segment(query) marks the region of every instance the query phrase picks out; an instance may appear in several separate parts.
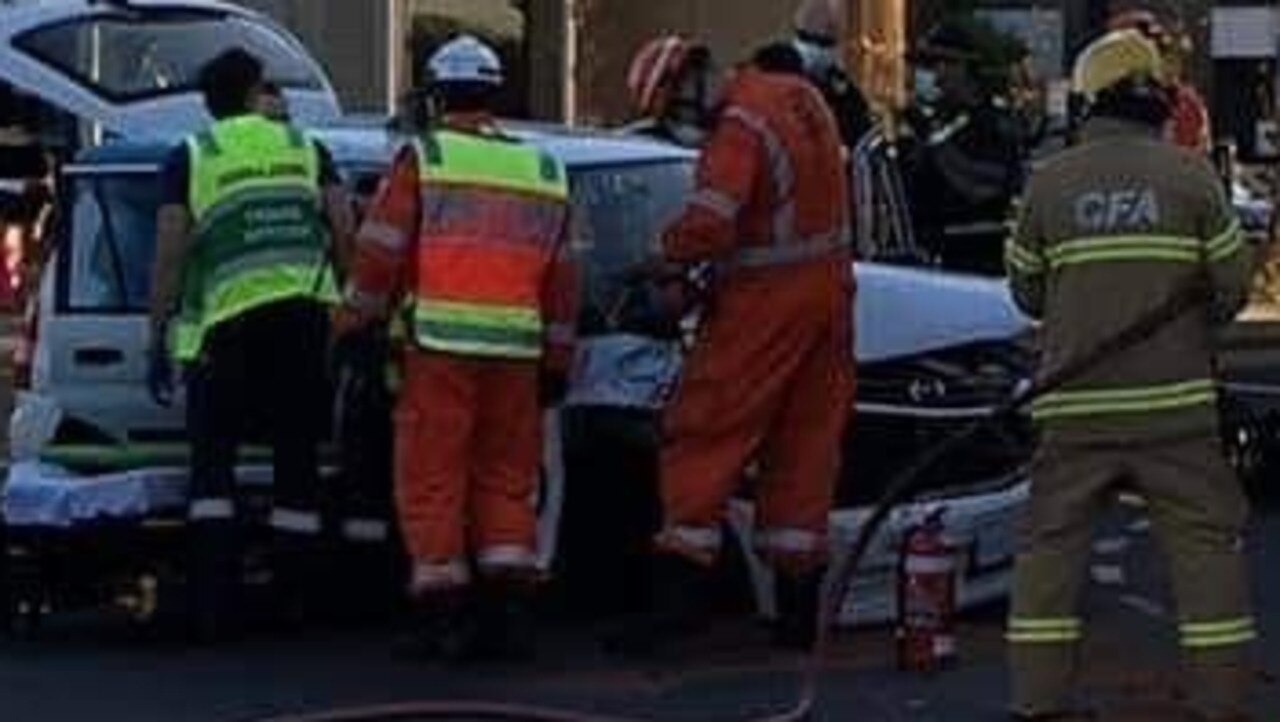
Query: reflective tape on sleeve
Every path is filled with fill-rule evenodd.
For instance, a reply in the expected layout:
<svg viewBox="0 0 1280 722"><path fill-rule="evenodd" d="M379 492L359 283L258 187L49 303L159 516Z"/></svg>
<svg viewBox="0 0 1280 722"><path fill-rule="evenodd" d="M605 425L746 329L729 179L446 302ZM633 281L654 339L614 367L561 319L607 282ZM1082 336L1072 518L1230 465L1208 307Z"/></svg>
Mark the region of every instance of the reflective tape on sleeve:
<svg viewBox="0 0 1280 722"><path fill-rule="evenodd" d="M1006 264L1012 269L1025 274L1032 275L1045 271L1045 262L1039 255L1030 251L1015 241L1010 240L1006 244L1005 250Z"/></svg>
<svg viewBox="0 0 1280 722"><path fill-rule="evenodd" d="M377 221L366 221L359 230L357 236L357 243L377 246L392 252L398 252L404 249L408 241L408 235L391 224Z"/></svg>
<svg viewBox="0 0 1280 722"><path fill-rule="evenodd" d="M1245 242L1242 226L1238 220L1233 220L1224 232L1208 242L1207 247L1208 258L1210 262L1221 262L1234 256L1244 248Z"/></svg>
<svg viewBox="0 0 1280 722"><path fill-rule="evenodd" d="M725 111L724 118L735 120L748 129L759 139L767 154L770 168L773 194L777 201L772 222L775 244L791 242L796 234L796 216L794 198L796 182L796 173L790 156L780 137L763 117L739 106L732 106Z"/></svg>
<svg viewBox="0 0 1280 722"><path fill-rule="evenodd" d="M689 202L694 205L709 211L727 220L734 219L742 206L736 200L727 194L711 188L702 188L695 192Z"/></svg>

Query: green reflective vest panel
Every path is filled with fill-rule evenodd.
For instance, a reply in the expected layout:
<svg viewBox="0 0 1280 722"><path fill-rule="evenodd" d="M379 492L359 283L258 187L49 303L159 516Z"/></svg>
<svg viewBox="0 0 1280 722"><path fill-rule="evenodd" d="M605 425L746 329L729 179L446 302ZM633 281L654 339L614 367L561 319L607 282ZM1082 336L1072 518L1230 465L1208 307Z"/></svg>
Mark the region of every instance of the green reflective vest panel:
<svg viewBox="0 0 1280 722"><path fill-rule="evenodd" d="M557 253L567 211L568 181L563 164L537 148L517 142L440 130L416 144L424 209L418 240L412 324L417 345L428 350L471 356L534 360L542 356L544 335L542 291Z"/></svg>
<svg viewBox="0 0 1280 722"><path fill-rule="evenodd" d="M169 340L175 358L188 363L199 355L209 332L220 324L267 304L302 298L330 301L336 299L335 282L327 263L328 231L322 212L319 179L320 156L316 146L296 129L253 115L222 121L186 141L190 162L188 200L194 226L192 249L184 268L180 311Z"/></svg>

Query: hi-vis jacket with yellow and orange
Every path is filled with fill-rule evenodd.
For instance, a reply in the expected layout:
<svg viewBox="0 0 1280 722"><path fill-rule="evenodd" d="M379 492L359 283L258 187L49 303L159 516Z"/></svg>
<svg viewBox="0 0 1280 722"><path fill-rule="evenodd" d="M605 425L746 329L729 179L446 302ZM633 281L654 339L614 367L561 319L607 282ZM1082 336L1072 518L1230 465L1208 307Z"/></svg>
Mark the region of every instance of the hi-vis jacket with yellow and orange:
<svg viewBox="0 0 1280 722"><path fill-rule="evenodd" d="M1207 160L1169 144L1144 127L1116 120L1096 119L1087 127L1085 143L1050 160L1033 174L1006 256L1015 301L1024 312L1042 321L1040 374L1048 375L1088 353L1179 294L1198 277L1209 291L1209 302L1169 322L1142 341L1116 353L1059 390L1039 398L1032 412L1045 431L1063 440L1119 442L1213 432L1216 426L1215 329L1234 318L1246 301L1253 257L1219 179Z"/></svg>

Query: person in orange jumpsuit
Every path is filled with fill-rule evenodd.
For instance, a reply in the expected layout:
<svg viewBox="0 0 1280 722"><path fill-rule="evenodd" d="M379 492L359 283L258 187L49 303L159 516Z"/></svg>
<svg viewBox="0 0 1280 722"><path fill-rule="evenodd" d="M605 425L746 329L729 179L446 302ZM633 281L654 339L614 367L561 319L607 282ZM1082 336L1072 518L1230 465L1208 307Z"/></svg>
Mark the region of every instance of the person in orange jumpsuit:
<svg viewBox="0 0 1280 722"><path fill-rule="evenodd" d="M412 564L410 591L422 614L415 651L448 659L479 654L523 657L532 652L528 604L535 579L535 500L542 448L540 404L561 395L572 350L576 289L566 241L568 188L564 165L544 152L501 135L489 111L503 80L499 56L478 40L466 35L442 47L428 62L434 94L444 112L442 124L400 153L372 204L358 236L358 249L346 312L365 321L384 316L388 308L407 308L410 345L404 352L401 390L395 414L395 497L401 529Z"/></svg>
<svg viewBox="0 0 1280 722"><path fill-rule="evenodd" d="M1209 112L1201 95L1193 85L1181 79L1177 79L1172 83L1173 99L1170 118L1166 131L1170 140L1179 146L1204 153L1209 152L1210 136ZM1167 63L1180 68L1182 55L1190 49L1189 44L1184 47L1176 34L1163 25L1155 14L1146 10L1130 10L1113 15L1108 22L1108 31L1136 30L1158 45Z"/></svg>
<svg viewBox="0 0 1280 722"><path fill-rule="evenodd" d="M718 120L698 163L695 190L683 214L661 239L666 264L676 266L711 261L718 267L713 298L665 421L660 483L665 523L657 538L657 617L678 617L717 556L726 506L752 460L757 460L755 544L777 570L778 643L788 646L810 646L827 548L827 533L844 427L851 413L854 387L850 213L838 125L821 94L803 75L803 65L792 49L770 46L737 72L725 88Z"/></svg>

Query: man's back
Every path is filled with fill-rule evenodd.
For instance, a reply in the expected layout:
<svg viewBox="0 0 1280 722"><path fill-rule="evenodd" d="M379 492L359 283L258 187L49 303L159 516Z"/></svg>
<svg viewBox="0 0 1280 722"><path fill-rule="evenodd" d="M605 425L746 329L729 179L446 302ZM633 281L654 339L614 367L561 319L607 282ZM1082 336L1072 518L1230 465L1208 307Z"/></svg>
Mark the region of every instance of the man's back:
<svg viewBox="0 0 1280 722"><path fill-rule="evenodd" d="M1089 142L1048 162L1033 177L1011 255L1015 294L1021 307L1044 318L1043 367L1048 374L1082 356L1208 278L1215 301L1211 310L1186 313L1072 382L1069 389L1134 394L1166 389L1170 398L1130 398L1151 408L1211 392L1213 323L1233 316L1242 301L1248 263L1241 259L1239 229L1216 176L1206 162L1126 123L1094 120ZM1056 409L1046 401L1039 410L1044 417L1085 417L1111 403L1101 395ZM1150 421L1142 415L1139 426Z"/></svg>
<svg viewBox="0 0 1280 722"><path fill-rule="evenodd" d="M757 136L756 152L763 155L759 168L765 180L754 184L743 223L748 240L769 239L776 243L798 240L847 226L847 192L838 126L822 97L810 83L800 76L752 71L736 84L729 94L725 122L740 123ZM790 213L790 218L780 217L781 213Z"/></svg>

